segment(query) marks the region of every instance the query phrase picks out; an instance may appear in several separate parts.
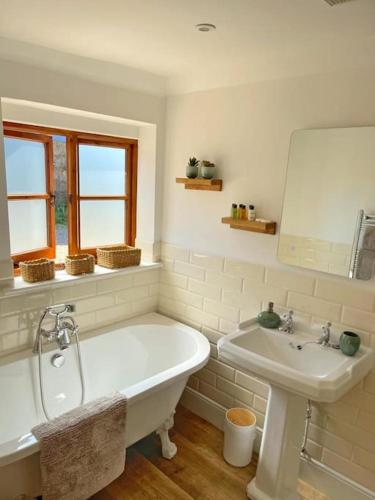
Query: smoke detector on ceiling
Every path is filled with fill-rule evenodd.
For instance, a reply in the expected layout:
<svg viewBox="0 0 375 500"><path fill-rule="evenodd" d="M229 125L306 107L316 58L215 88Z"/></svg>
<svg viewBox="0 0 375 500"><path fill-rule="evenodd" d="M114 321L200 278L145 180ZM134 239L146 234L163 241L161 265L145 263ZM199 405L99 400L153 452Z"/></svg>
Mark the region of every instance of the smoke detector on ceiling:
<svg viewBox="0 0 375 500"><path fill-rule="evenodd" d="M352 0L323 0L331 6L334 6L351 1L354 1Z"/></svg>
<svg viewBox="0 0 375 500"><path fill-rule="evenodd" d="M216 26L214 24L208 23L200 23L195 26L197 30L203 32L207 32L216 30Z"/></svg>

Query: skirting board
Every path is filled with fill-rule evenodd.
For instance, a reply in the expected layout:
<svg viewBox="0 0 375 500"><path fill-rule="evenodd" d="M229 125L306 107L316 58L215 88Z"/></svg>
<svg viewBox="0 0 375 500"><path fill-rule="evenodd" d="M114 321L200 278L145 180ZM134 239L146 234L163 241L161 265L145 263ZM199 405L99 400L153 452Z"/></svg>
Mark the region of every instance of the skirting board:
<svg viewBox="0 0 375 500"><path fill-rule="evenodd" d="M334 500L339 498L341 500L374 500L375 496L373 493L355 482L348 479L332 469L319 462L306 460L301 458L300 478L319 491L325 494ZM216 427L222 430L226 411L225 408L191 388L187 387L184 392L180 404ZM255 451L259 452L262 434L262 429L257 428L257 434L254 446Z"/></svg>

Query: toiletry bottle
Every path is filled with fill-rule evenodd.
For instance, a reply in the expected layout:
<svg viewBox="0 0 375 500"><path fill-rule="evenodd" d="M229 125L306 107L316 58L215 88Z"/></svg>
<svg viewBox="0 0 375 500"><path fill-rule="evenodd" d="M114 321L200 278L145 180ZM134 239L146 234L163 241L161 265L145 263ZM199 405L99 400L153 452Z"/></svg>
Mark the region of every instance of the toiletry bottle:
<svg viewBox="0 0 375 500"><path fill-rule="evenodd" d="M255 221L256 217L256 214L254 205L249 205L248 216L248 220L251 221Z"/></svg>
<svg viewBox="0 0 375 500"><path fill-rule="evenodd" d="M238 211L237 204L233 203L232 205L231 212L231 218L233 219L237 219L237 215Z"/></svg>
<svg viewBox="0 0 375 500"><path fill-rule="evenodd" d="M243 205L241 204L239 204L238 215L238 219L242 219L243 217Z"/></svg>
<svg viewBox="0 0 375 500"><path fill-rule="evenodd" d="M243 204L241 210L241 218L242 220L246 220L247 216L246 205Z"/></svg>
<svg viewBox="0 0 375 500"><path fill-rule="evenodd" d="M274 312L273 307L274 306L273 302L269 302L268 309L267 311L263 311L258 315L257 319L259 324L264 327L266 328L270 328L275 329L279 327L281 323L281 319L279 315L278 314Z"/></svg>

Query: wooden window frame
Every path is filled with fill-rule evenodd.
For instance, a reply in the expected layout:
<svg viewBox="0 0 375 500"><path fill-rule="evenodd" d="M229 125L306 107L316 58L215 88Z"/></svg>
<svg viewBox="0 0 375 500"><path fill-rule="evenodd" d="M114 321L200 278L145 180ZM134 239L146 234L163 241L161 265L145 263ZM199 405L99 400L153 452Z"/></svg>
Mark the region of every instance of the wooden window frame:
<svg viewBox="0 0 375 500"><path fill-rule="evenodd" d="M80 240L80 200L117 200L124 201L125 207L125 224L124 243L134 247L136 235L136 200L137 178L137 142L132 140L89 134L74 134L69 138L68 145L68 156L70 164L68 181L69 189L69 198L71 209L69 215L69 228L70 232L69 239L70 244L69 249L70 253L87 253L96 254L96 248L82 248ZM125 166L124 164L126 182L125 189L125 194L121 196L80 195L79 188L79 147L81 144L106 147L125 149Z"/></svg>
<svg viewBox="0 0 375 500"><path fill-rule="evenodd" d="M8 201L27 200L46 200L47 240L47 246L45 247L11 255L14 265L18 266L19 262L25 260L29 260L41 258L47 258L51 259L55 258L56 247L55 236L55 207L54 176L53 153L53 146L51 137L47 135L25 131L9 127L7 123L4 123L4 138L12 138L36 142L44 144L45 156L45 172L46 186L45 193L35 194L7 194Z"/></svg>
<svg viewBox="0 0 375 500"><path fill-rule="evenodd" d="M81 132L58 128L8 122L3 122L4 130L4 135L13 134L26 134L40 137L45 136L50 142L50 168L48 176L49 182L53 182L53 161L52 140L51 136L56 135L66 136L67 170L68 221L68 248L69 254L87 253L96 254L96 248L81 248L80 239L79 199L120 199L125 201L126 219L125 226L124 243L134 247L136 236L137 185L138 140L132 139ZM86 144L110 147L118 147L126 149L126 192L124 196L79 196L79 187L78 148L79 144ZM49 258L55 258L55 249L54 206L50 218L53 229L50 234L53 238L53 255L51 251ZM52 206L54 199L54 191L51 196Z"/></svg>

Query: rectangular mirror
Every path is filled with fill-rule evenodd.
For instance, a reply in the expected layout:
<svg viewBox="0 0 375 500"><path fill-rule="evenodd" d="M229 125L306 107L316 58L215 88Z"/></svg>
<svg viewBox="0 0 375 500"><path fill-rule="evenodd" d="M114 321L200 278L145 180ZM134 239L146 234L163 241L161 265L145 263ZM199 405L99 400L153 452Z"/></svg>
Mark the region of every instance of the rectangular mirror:
<svg viewBox="0 0 375 500"><path fill-rule="evenodd" d="M369 279L373 276L375 257L375 217L370 217L375 215L375 127L306 130L299 130L293 133L291 139L286 185L278 251L278 259L287 264L352 278Z"/></svg>

